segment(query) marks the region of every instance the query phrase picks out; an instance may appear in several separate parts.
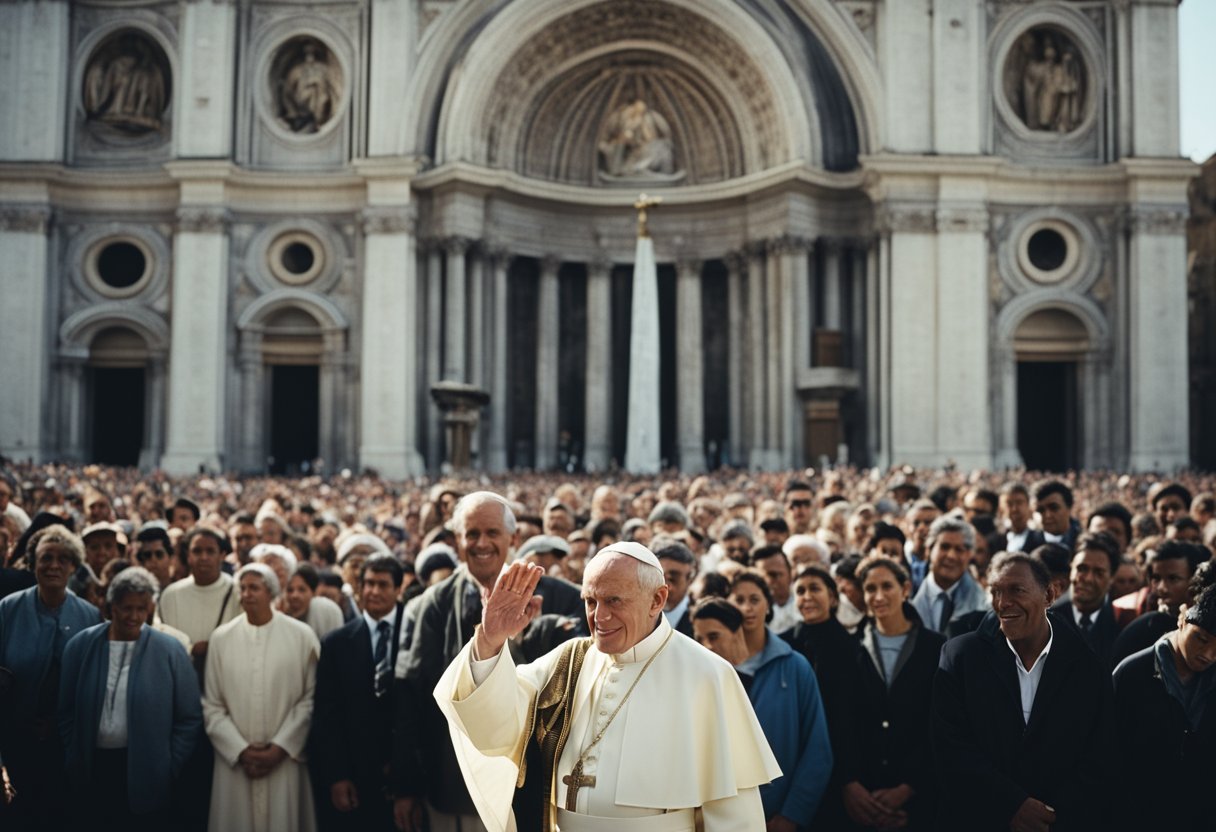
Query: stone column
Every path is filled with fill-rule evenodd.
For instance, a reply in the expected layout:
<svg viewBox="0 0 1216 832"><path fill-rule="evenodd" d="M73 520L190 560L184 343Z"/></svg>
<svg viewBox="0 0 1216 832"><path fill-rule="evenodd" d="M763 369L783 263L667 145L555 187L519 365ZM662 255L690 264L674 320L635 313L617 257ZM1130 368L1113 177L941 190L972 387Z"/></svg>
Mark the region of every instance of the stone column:
<svg viewBox="0 0 1216 832"><path fill-rule="evenodd" d="M70 64L70 3L63 0L44 0L40 2L17 2L0 4L0 77L5 79L0 91L0 139L0 160L58 162L63 161L66 130L66 115L72 108L65 99L72 86L68 79ZM9 448L0 439L0 453L10 454ZM28 449L20 458L29 457Z"/></svg>
<svg viewBox="0 0 1216 832"><path fill-rule="evenodd" d="M974 69L986 47L986 26L984 6L971 0L934 0L931 15L924 15L932 25L932 64L933 86L931 92L934 150L940 154L958 154L975 155L983 152L982 144L989 101L984 84L988 83L986 73Z"/></svg>
<svg viewBox="0 0 1216 832"><path fill-rule="evenodd" d="M443 324L443 250L439 241L432 240L428 248L426 259L426 300L425 337L426 341L425 362L425 376L422 393L426 423L426 461L428 469L437 470L443 460L443 429L439 410L431 402L429 391L434 384L442 380Z"/></svg>
<svg viewBox="0 0 1216 832"><path fill-rule="evenodd" d="M878 388L881 392L879 402L879 453L875 460L878 467L887 468L896 461L892 450L893 434L891 402L894 398L892 376L893 351L892 347L893 327L892 323L893 307L892 299L891 234L889 229L885 229L880 236L878 258L878 295L877 302L878 354L876 360L878 371Z"/></svg>
<svg viewBox="0 0 1216 832"><path fill-rule="evenodd" d="M176 158L223 159L231 157L232 146L235 80L234 75L237 64L236 36L237 6L231 2L188 2L182 5L181 44L189 44L181 50L180 77L173 79L172 97L175 116L173 131Z"/></svg>
<svg viewBox="0 0 1216 832"><path fill-rule="evenodd" d="M745 359L746 338L744 326L746 296L744 282L746 260L741 254L732 254L725 259L728 284L728 361L729 463L738 467L745 461L745 416L744 399L747 374Z"/></svg>
<svg viewBox="0 0 1216 832"><path fill-rule="evenodd" d="M584 462L587 470L593 472L606 470L611 460L612 415L611 404L612 321L611 262L603 258L587 265L587 349L585 413L585 443Z"/></svg>
<svg viewBox="0 0 1216 832"><path fill-rule="evenodd" d="M939 459L953 459L962 470L990 468L993 458L989 397L983 394L989 390L989 356L988 213L983 203L960 202L942 203L937 212L937 260L936 325L935 329L937 377L936 404L937 445Z"/></svg>
<svg viewBox="0 0 1216 832"><path fill-rule="evenodd" d="M419 474L425 469L418 450L416 400L418 363L416 335L408 324L417 305L416 266L413 207L407 204L371 206L364 213L365 250L361 387L360 465L377 469L385 477L396 479Z"/></svg>
<svg viewBox="0 0 1216 832"><path fill-rule="evenodd" d="M57 380L59 408L59 425L60 447L63 458L77 462L85 461L87 439L85 435L86 427L84 415L87 409L85 394L85 374L88 355L87 348L76 350L64 350L59 353Z"/></svg>
<svg viewBox="0 0 1216 832"><path fill-rule="evenodd" d="M49 226L52 214L46 205L29 204L0 207L0 264L0 331L8 335L10 348L16 347L13 340L16 335L26 353L22 358L10 353L9 360L0 361L0 390L7 392L0 410L0 455L19 460L44 461L51 455L48 451L55 438L44 428L47 417L44 404L49 394L49 357L57 348L57 338L46 328L50 258ZM6 15L11 7L0 7ZM0 121L21 121L17 117Z"/></svg>
<svg viewBox="0 0 1216 832"><path fill-rule="evenodd" d="M1184 358L1188 355L1187 327L1179 323L1181 312L1187 308L1185 223L1188 214L1184 203L1174 207L1140 207L1131 213L1131 251L1129 260L1130 386L1130 468L1139 471L1169 471L1187 464L1189 453L1188 367Z"/></svg>
<svg viewBox="0 0 1216 832"><path fill-rule="evenodd" d="M847 278L850 289L849 297L850 301L848 309L850 353L847 365L860 371L864 390L866 366L865 361L866 325L866 277L867 259L865 250L862 244L856 243L849 248L847 256L848 265Z"/></svg>
<svg viewBox="0 0 1216 832"><path fill-rule="evenodd" d="M266 453L263 416L266 410L265 396L266 374L262 350L262 334L259 330L247 329L240 332L238 367L240 375L240 459L238 464L243 471L256 472L265 470Z"/></svg>
<svg viewBox="0 0 1216 832"><path fill-rule="evenodd" d="M1124 149L1124 156L1178 158L1180 149L1178 30L1178 3L1134 2L1130 10L1130 51L1127 56L1130 69L1130 85L1122 93L1124 106L1119 109L1131 121L1132 147ZM1112 5L1127 7L1127 3Z"/></svg>
<svg viewBox="0 0 1216 832"><path fill-rule="evenodd" d="M178 475L196 474L201 468L214 471L223 470L225 393L227 344L228 262L227 212L220 206L184 204L178 211L178 227L174 242L168 423L168 445L162 465L167 472ZM212 193L211 182L197 182L199 193ZM195 183L182 182L183 202Z"/></svg>
<svg viewBox="0 0 1216 832"><path fill-rule="evenodd" d="M880 323L879 310L879 240L871 238L866 254L864 277L864 345L866 433L867 441L867 464L876 465L881 447L880 416L882 389L879 379Z"/></svg>
<svg viewBox="0 0 1216 832"><path fill-rule="evenodd" d="M810 360L809 283L810 277L808 244L804 240L792 239L787 241L782 253L782 296L783 364L780 397L784 439L781 457L787 467L800 467L805 459L803 420L804 407L798 396L798 378L800 370L810 366Z"/></svg>
<svg viewBox="0 0 1216 832"><path fill-rule="evenodd" d="M561 262L552 256L541 260L537 325L538 329L536 386L535 467L540 470L549 470L558 464L559 440L559 399L558 395L560 314L558 273Z"/></svg>
<svg viewBox="0 0 1216 832"><path fill-rule="evenodd" d="M679 467L685 474L696 474L705 471L703 383L703 362L701 261L683 260L678 263L677 288L677 336L676 353L677 375L677 423Z"/></svg>
<svg viewBox="0 0 1216 832"><path fill-rule="evenodd" d="M766 469L774 470L783 466L782 451L785 447L782 393L785 388L784 382L782 341L784 332L782 307L786 299L783 295L783 256L781 243L769 245L766 254L765 279L766 381L766 412L767 422L764 460L761 465Z"/></svg>
<svg viewBox="0 0 1216 832"><path fill-rule="evenodd" d="M166 355L162 352L154 352L149 357L146 367L147 390L145 412L144 444L140 454L139 465L141 470L152 470L159 466L160 458L164 450L164 421L166 388Z"/></svg>
<svg viewBox="0 0 1216 832"><path fill-rule="evenodd" d="M332 472L341 468L344 462L340 455L341 438L345 433L342 428L343 415L349 411L345 399L345 361L345 333L340 329L324 331L323 346L319 370L318 456L323 460L326 471Z"/></svg>
<svg viewBox="0 0 1216 832"><path fill-rule="evenodd" d="M484 365L485 348L485 279L484 258L481 251L475 248L467 258L468 284L468 315L469 327L468 380L476 387L484 389L485 385L486 369Z"/></svg>
<svg viewBox="0 0 1216 832"><path fill-rule="evenodd" d="M467 381L466 325L466 303L467 299L466 272L466 254L470 241L456 236L445 241L447 263L444 286L446 303L443 354L443 380Z"/></svg>
<svg viewBox="0 0 1216 832"><path fill-rule="evenodd" d="M747 401L748 452L747 465L753 469L762 465L763 451L766 447L767 413L766 402L767 376L766 372L765 307L765 258L763 244L756 244L749 250L747 281L748 326L747 375L748 382L746 387Z"/></svg>
<svg viewBox="0 0 1216 832"><path fill-rule="evenodd" d="M489 410L490 423L487 468L493 472L506 471L508 462L508 418L509 414L508 391L508 277L509 256L502 252L495 252L491 260L492 283L491 318L491 333L492 341L489 391L491 396Z"/></svg>
<svg viewBox="0 0 1216 832"><path fill-rule="evenodd" d="M391 156L412 148L412 142L406 136L406 117L409 109L403 104L407 99L414 72L417 53L419 4L400 0L371 0L370 21L367 28L370 45L368 75L368 156Z"/></svg>
<svg viewBox="0 0 1216 832"><path fill-rule="evenodd" d="M996 434L994 438L994 465L998 468L1021 467L1024 463L1018 447L1017 428L1017 364L1016 355L1012 344L1001 344L996 349L996 381L994 409L994 423Z"/></svg>

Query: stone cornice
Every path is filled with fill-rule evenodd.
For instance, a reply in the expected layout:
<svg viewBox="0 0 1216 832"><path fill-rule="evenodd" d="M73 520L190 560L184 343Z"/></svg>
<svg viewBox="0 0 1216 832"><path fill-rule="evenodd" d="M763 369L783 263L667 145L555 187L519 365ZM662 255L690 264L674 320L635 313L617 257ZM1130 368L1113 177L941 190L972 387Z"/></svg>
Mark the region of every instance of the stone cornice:
<svg viewBox="0 0 1216 832"><path fill-rule="evenodd" d="M416 210L410 205L398 208L377 207L364 209L361 215L362 226L364 234L414 234L416 230Z"/></svg>
<svg viewBox="0 0 1216 832"><path fill-rule="evenodd" d="M45 234L52 220L53 212L49 206L33 204L8 204L0 206L0 231Z"/></svg>
<svg viewBox="0 0 1216 832"><path fill-rule="evenodd" d="M177 210L177 229L179 233L223 233L230 219L228 211L221 206L183 206Z"/></svg>

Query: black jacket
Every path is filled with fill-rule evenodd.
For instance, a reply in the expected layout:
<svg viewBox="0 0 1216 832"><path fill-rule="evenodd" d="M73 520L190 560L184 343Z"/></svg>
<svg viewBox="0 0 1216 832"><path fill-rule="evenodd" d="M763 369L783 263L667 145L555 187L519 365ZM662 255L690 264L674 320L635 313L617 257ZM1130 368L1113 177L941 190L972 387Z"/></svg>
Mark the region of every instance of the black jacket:
<svg viewBox="0 0 1216 832"><path fill-rule="evenodd" d="M1118 829L1198 830L1212 827L1211 809L1207 796L1216 776L1216 687L1209 691L1203 717L1197 730L1192 728L1182 705L1166 688L1153 646L1129 656L1114 672L1116 727L1119 748Z"/></svg>
<svg viewBox="0 0 1216 832"><path fill-rule="evenodd" d="M869 790L907 783L916 794L905 807L910 816L909 830L929 828L933 815L937 789L932 777L929 726L933 677L945 638L923 627L915 610L905 602L904 611L914 625L895 669L894 679L889 688L883 678L873 622L868 622L862 635L861 648L854 656L855 686L853 690L849 732L855 744L856 753L848 755L835 766L834 777L843 785L856 780Z"/></svg>
<svg viewBox="0 0 1216 832"><path fill-rule="evenodd" d="M837 830L847 826L841 791L845 783L840 777L842 772L856 772L859 768L860 743L854 735L853 708L863 651L860 642L833 617L815 626L801 622L780 636L810 662L817 678L829 732L834 762L832 778L811 826L813 830Z"/></svg>
<svg viewBox="0 0 1216 832"><path fill-rule="evenodd" d="M383 796L388 783L384 770L392 758L393 692L378 698L375 694L373 654L369 626L361 613L342 627L325 636L317 668L313 718L309 738L309 763L318 788L317 803L330 807L330 789L337 782L349 780L355 783L361 811L368 813L358 821L363 828L374 828L388 806ZM395 666L404 611L399 603L389 648L390 666Z"/></svg>
<svg viewBox="0 0 1216 832"><path fill-rule="evenodd" d="M1112 662L1116 667L1126 658L1152 645L1163 635L1177 629L1178 616L1156 611L1144 613L1126 625L1116 638L1112 650Z"/></svg>
<svg viewBox="0 0 1216 832"><path fill-rule="evenodd" d="M1082 642L1088 645L1101 660L1108 673L1113 670L1116 663L1114 659L1114 643L1122 629L1116 620L1110 601L1105 601L1094 617L1088 637L1083 636L1074 616L1070 591L1066 593L1052 605L1053 621L1058 621L1080 638Z"/></svg>
<svg viewBox="0 0 1216 832"><path fill-rule="evenodd" d="M1015 656L993 617L975 632L962 635L946 643L934 682L932 728L934 759L939 782L949 785L949 798L940 803L938 829L962 832L1007 832L1009 821L1027 797L1034 797L1057 811L1053 832L1102 829L1110 799L1113 700L1109 672L1075 632L1052 617L1054 638L1042 672L1028 724L1024 721Z"/></svg>

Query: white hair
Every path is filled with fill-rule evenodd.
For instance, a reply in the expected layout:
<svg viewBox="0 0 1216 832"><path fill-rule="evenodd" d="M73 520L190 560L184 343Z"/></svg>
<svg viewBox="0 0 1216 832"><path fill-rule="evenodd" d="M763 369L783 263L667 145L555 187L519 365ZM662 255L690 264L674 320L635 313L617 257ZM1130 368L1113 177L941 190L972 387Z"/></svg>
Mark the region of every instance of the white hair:
<svg viewBox="0 0 1216 832"><path fill-rule="evenodd" d="M113 604L130 594L148 594L154 604L157 600L159 593L159 583L155 576L145 568L137 566L130 566L115 575L107 588L106 599L108 603Z"/></svg>
<svg viewBox="0 0 1216 832"><path fill-rule="evenodd" d="M272 600L278 598L281 592L281 588L277 576L271 568L264 563L254 562L244 566L235 573L234 579L238 585L245 574L256 574L261 578L270 595Z"/></svg>
<svg viewBox="0 0 1216 832"><path fill-rule="evenodd" d="M276 557L283 561L288 574L293 573L297 566L297 559L294 553L287 547L277 544L258 543L250 552L251 561L262 563L269 557Z"/></svg>
<svg viewBox="0 0 1216 832"><path fill-rule="evenodd" d="M464 496L456 503L450 523L452 530L458 535L463 534L465 517L470 512L488 502L496 503L502 508L504 529L508 535L514 535L516 528L516 518L507 500L494 492L486 491L477 491Z"/></svg>
<svg viewBox="0 0 1216 832"><path fill-rule="evenodd" d="M831 553L827 546L815 536L806 534L796 534L789 537L782 546L783 553L793 562L795 552L801 549L809 549L813 550L821 563L826 566L831 562Z"/></svg>

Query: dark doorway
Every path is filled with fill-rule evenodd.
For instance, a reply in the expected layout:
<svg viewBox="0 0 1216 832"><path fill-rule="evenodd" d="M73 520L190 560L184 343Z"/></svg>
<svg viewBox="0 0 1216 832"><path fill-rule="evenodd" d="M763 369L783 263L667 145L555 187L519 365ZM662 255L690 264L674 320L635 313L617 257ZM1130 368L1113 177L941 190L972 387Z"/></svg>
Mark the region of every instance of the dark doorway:
<svg viewBox="0 0 1216 832"><path fill-rule="evenodd" d="M508 452L508 465L513 468L519 467L532 468L535 462L535 445L539 288L539 261L529 258L515 258L509 268L507 297L509 322L507 338L508 355L509 435L511 440Z"/></svg>
<svg viewBox="0 0 1216 832"><path fill-rule="evenodd" d="M729 344L738 335L729 331L729 287L726 266L721 260L713 260L705 264L702 276L702 316L703 372L703 434L708 465L712 470L717 468L739 450L728 447L730 431Z"/></svg>
<svg viewBox="0 0 1216 832"><path fill-rule="evenodd" d="M582 469L585 438L586 370L587 280L585 265L568 263L562 265L559 275L559 305L561 312L559 336L559 464L563 470Z"/></svg>
<svg viewBox="0 0 1216 832"><path fill-rule="evenodd" d="M275 474L298 474L310 470L314 459L318 456L319 428L319 367L315 365L275 365L271 368L270 449L270 473Z"/></svg>
<svg viewBox="0 0 1216 832"><path fill-rule="evenodd" d="M95 463L120 466L134 466L138 464L144 435L145 394L145 368L128 368L94 367L91 372L91 458Z"/></svg>
<svg viewBox="0 0 1216 832"><path fill-rule="evenodd" d="M1078 458L1078 423L1076 362L1022 361L1018 363L1018 447L1027 468L1032 470L1063 471L1077 468Z"/></svg>

